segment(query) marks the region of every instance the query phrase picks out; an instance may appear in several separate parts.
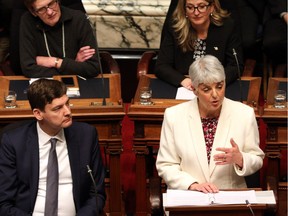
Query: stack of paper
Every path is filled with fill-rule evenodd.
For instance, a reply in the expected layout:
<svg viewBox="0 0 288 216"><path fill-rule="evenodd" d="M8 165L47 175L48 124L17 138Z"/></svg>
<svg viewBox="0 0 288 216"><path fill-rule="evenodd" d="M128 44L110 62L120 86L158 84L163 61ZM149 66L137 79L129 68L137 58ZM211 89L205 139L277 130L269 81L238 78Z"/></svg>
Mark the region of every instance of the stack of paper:
<svg viewBox="0 0 288 216"><path fill-rule="evenodd" d="M201 192L185 190L172 190L168 189L165 199L163 199L164 203L163 203L165 207L172 206L190 206L197 205L199 206L215 204L246 204L248 200L248 202L252 204L259 203L272 204L276 204L275 198L273 192L274 191L256 191L252 190L238 191L221 191L217 193L210 193L206 194Z"/></svg>

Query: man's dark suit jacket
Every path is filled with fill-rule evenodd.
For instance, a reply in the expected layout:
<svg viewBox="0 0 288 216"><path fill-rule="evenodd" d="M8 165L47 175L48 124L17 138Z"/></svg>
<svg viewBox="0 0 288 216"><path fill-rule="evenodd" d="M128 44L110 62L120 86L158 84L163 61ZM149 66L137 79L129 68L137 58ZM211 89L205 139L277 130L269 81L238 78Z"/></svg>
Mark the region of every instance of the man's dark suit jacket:
<svg viewBox="0 0 288 216"><path fill-rule="evenodd" d="M0 150L0 215L12 215L23 216L32 214L36 200L38 190L39 170L39 151L38 138L36 126L36 120L18 128L10 130L2 135ZM106 195L105 194L105 173L98 141L98 136L96 128L85 123L72 122L74 123L64 130L66 139L70 165L71 169L73 184L73 193L76 210L78 216L96 216L96 209L102 210L105 204ZM94 188L87 169L88 164L92 170L97 187L97 201L96 203Z"/></svg>

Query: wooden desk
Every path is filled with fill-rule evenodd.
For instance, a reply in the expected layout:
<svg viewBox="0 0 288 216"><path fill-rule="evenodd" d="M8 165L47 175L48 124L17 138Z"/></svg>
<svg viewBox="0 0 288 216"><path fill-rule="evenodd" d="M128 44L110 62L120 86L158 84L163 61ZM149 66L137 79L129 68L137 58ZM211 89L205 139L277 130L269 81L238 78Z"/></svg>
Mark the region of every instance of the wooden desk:
<svg viewBox="0 0 288 216"><path fill-rule="evenodd" d="M269 183L269 180L275 178L277 182L272 182L269 184L276 184L276 188L278 188L278 205L277 216L287 216L287 182L281 182L280 177L286 174L287 176L287 172L280 174L280 164L282 156L283 151L287 151L288 138L287 131L287 115L288 111L287 106L283 109L277 109L273 107L274 99L274 92L278 89L282 89L287 91L287 78L276 78L270 77L268 83L267 102L264 108L262 117L267 125L267 130L266 147L265 151L268 158L267 173L266 175Z"/></svg>
<svg viewBox="0 0 288 216"><path fill-rule="evenodd" d="M232 216L230 215L237 216L243 216L252 215L249 208L245 205L216 205L214 206L207 206L203 207L199 206L187 207L167 207L166 206L165 211L169 211L169 215L172 216L192 216L190 215L197 216L209 216L213 215L218 216ZM253 205L250 206L253 210L255 216L262 216L264 212L267 208L266 204L257 204Z"/></svg>
<svg viewBox="0 0 288 216"><path fill-rule="evenodd" d="M167 202L167 193L163 195L163 200L165 200L164 210L169 212L169 215L175 216L179 215L183 216L187 215L206 216L216 215L223 216L243 216L252 215L250 208L245 204L221 204L197 206L198 205L192 206L165 206ZM255 216L269 215L270 212L272 215L275 210L275 204L256 203L250 205L251 208ZM240 191L253 190L255 191L256 199L258 199L257 193L262 191L262 188L240 188L238 189L232 189L232 191ZM226 189L223 191L231 191L230 189Z"/></svg>
<svg viewBox="0 0 288 216"><path fill-rule="evenodd" d="M157 85L154 85L154 88L162 85L165 92L176 92L176 90L170 88L176 88L166 83L161 83L161 81L156 79L154 75L149 74L140 76L139 84L134 98L134 102L130 107L128 113L129 118L134 121L135 126L133 148L136 155L136 215L148 215L150 207L147 203L149 203L147 193L147 179L153 175L153 169L155 165L154 161L153 152L157 152L159 146L160 136L160 132L162 124L164 111L168 107L184 102L185 100L166 99L165 96L159 95L160 89L152 89L153 93L152 100L155 105L141 105L139 102L139 94L141 86L151 86L151 82L157 81ZM243 77L243 82L249 82L246 91L246 101L243 102L254 106L255 112L258 116L257 104L260 88L261 82L261 78L257 77ZM157 93L159 97L154 98ZM231 88L237 87L239 86L232 86Z"/></svg>
<svg viewBox="0 0 288 216"><path fill-rule="evenodd" d="M109 97L105 99L107 100L107 106L101 106L102 98L71 98L70 100L73 119L76 121L86 122L96 127L99 135L99 142L101 146L105 151L109 159L109 165L108 169L110 176L107 180L107 200L105 208L105 211L111 215L122 215L124 210L122 208L122 198L120 172L120 155L122 151L121 122L125 114L123 105L121 102L120 74L104 74L104 78L108 79L109 87ZM0 100L0 129L10 123L23 120L34 119L29 103L26 99L22 100L17 100L18 107L14 109L6 109L2 106L4 105L3 100ZM10 80L28 80L27 78L20 76L0 76L0 95L3 95L3 91L9 89ZM91 102L96 102L94 107ZM81 84L80 86L80 92L81 90Z"/></svg>

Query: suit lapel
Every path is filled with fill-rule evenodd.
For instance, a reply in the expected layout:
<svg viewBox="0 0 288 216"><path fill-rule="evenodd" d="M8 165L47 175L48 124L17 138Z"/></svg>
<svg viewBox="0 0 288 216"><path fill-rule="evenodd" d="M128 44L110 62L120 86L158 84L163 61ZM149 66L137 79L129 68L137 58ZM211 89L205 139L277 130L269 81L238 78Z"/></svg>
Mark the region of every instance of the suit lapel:
<svg viewBox="0 0 288 216"><path fill-rule="evenodd" d="M31 207L32 211L34 208L34 204L35 204L38 191L39 183L39 148L38 137L37 132L36 123L31 126L31 127L26 143L27 148L25 149L28 149L27 153L31 155L28 156L28 158L30 158L30 172L29 178L30 178L31 198Z"/></svg>
<svg viewBox="0 0 288 216"><path fill-rule="evenodd" d="M230 128L231 120L231 112L226 108L230 106L229 105L227 99L225 98L223 102L222 108L216 131L213 144L211 155L210 164L210 176L212 175L214 171L216 166L213 157L216 154L221 153L215 150L217 149L215 148L222 147L228 148L232 146L228 146L230 137L228 137Z"/></svg>
<svg viewBox="0 0 288 216"><path fill-rule="evenodd" d="M78 185L80 185L80 171L79 173L80 167L79 146L77 143L77 139L75 138L75 134L71 129L73 126L73 125L69 127L64 129L64 131L67 147L70 165L71 173L73 181L73 188L74 198L77 200L80 194L79 187L75 186ZM77 201L75 204L78 203ZM76 192L76 197L75 195Z"/></svg>
<svg viewBox="0 0 288 216"><path fill-rule="evenodd" d="M189 118L190 133L191 133L192 140L191 145L193 142L194 151L197 152L197 157L203 173L203 174L208 182L209 178L209 171L207 155L206 146L203 132L202 127L202 125L199 112L197 103L197 99L193 101L193 107L191 110Z"/></svg>

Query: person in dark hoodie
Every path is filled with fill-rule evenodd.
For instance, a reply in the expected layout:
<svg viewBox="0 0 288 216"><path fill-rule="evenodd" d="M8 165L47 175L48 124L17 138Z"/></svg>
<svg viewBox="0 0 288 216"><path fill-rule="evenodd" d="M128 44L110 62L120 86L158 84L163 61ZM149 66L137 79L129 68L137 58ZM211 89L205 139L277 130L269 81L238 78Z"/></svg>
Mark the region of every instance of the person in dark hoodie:
<svg viewBox="0 0 288 216"><path fill-rule="evenodd" d="M13 72L17 75L23 75L22 70L20 64L19 43L19 39L20 23L22 15L28 10L24 4L24 0L2 0L4 1L8 1L12 3L12 8L11 23L9 23L10 27L9 29L10 33L10 39L9 56L9 60L10 66ZM81 0L62 0L61 5L68 7L73 9L83 11L81 12L86 13L86 11Z"/></svg>
<svg viewBox="0 0 288 216"><path fill-rule="evenodd" d="M0 0L0 64L2 64L5 59L5 58L9 52L9 42L10 44L9 35L9 26L11 18L12 6L11 2L7 0Z"/></svg>
<svg viewBox="0 0 288 216"><path fill-rule="evenodd" d="M77 10L67 8L61 5L59 0L23 0L29 11L22 16L20 28L20 61L23 74L28 77L50 77L56 75L80 75L87 78L99 75L99 60L96 54L96 40L91 26L89 20L85 14Z"/></svg>

